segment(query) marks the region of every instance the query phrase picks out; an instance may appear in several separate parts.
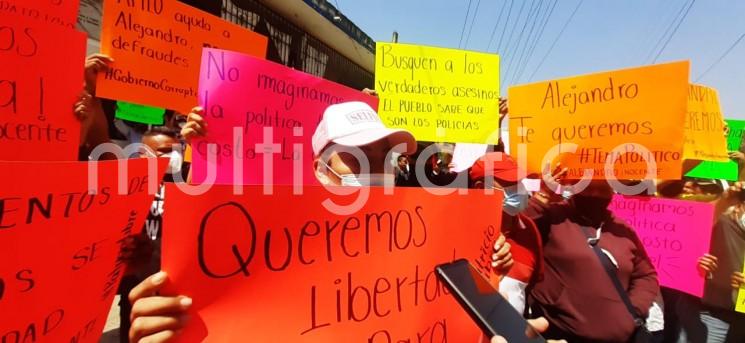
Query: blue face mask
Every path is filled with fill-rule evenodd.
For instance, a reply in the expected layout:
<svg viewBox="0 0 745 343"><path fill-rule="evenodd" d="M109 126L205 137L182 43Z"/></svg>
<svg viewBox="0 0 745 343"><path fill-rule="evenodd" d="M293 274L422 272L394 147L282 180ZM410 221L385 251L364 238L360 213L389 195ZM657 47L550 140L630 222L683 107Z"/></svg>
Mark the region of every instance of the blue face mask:
<svg viewBox="0 0 745 343"><path fill-rule="evenodd" d="M519 192L519 188L518 185L503 188L503 191L505 195L503 203L503 211L511 216L515 216L527 208L528 204L529 196L527 192Z"/></svg>

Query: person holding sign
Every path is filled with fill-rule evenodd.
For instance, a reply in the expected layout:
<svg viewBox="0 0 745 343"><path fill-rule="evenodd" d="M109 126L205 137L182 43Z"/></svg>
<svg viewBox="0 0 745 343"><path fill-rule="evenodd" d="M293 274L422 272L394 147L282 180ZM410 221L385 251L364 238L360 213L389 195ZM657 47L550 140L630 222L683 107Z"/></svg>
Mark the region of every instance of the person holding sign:
<svg viewBox="0 0 745 343"><path fill-rule="evenodd" d="M312 142L315 161L314 166L318 180L325 185L360 186L374 186L393 185L394 176L392 168L386 168L390 162L389 154L391 150L410 155L416 151L416 141L409 131L398 129L387 129L374 110L368 105L362 102L348 102L328 107L312 138ZM364 174L367 168L369 177Z"/></svg>
<svg viewBox="0 0 745 343"><path fill-rule="evenodd" d="M716 218L712 235L711 254L718 257L719 268L715 270L707 281L702 301L703 307L701 314L701 320L706 327L707 337L707 342L745 342L745 314L737 312L738 307L738 290L745 289L745 279L742 274L745 255L745 191L742 183L738 182L730 188L721 200L717 203Z"/></svg>
<svg viewBox="0 0 745 343"><path fill-rule="evenodd" d="M313 164L316 176L323 185L355 187L377 185L393 185L393 167L388 165L391 159L391 150L397 150L402 153L412 153L416 148L416 143L409 131L388 129L382 123L376 112L367 104L360 102L349 102L330 106L326 110L313 136L312 142L315 158ZM130 342L165 342L173 339L188 321L187 312L193 301L189 296L160 294L160 290L169 282L166 272L159 272L148 278L132 289L129 295L129 300L132 305L132 323L129 333ZM182 130L182 135L191 139L207 134L206 126L201 115L201 108L195 108L189 115L189 120ZM513 265L507 244L496 253L496 263L503 266Z"/></svg>
<svg viewBox="0 0 745 343"><path fill-rule="evenodd" d="M498 152L488 153L475 162L469 170L469 179L470 188L484 189L491 188L504 193L503 211L501 231L507 238L507 242L501 247L508 246L515 261L507 274L503 276L497 287L518 312L525 313L525 293L527 288L532 288L541 276L543 266L542 239L534 222L522 213L528 206L529 196L527 192L519 189L519 177L520 173L517 163L508 155ZM498 241L494 246L495 252L491 267L498 268L503 266L496 259L500 246Z"/></svg>
<svg viewBox="0 0 745 343"><path fill-rule="evenodd" d="M551 325L546 338L560 338L572 342L626 342L636 335L644 335L644 321L659 289L657 274L641 242L633 229L615 217L608 209L614 194L612 189L605 180L595 180L590 182L584 190L565 201L546 188L533 197L528 213L535 221L544 241L544 277L531 292L531 306L534 315L545 316Z"/></svg>

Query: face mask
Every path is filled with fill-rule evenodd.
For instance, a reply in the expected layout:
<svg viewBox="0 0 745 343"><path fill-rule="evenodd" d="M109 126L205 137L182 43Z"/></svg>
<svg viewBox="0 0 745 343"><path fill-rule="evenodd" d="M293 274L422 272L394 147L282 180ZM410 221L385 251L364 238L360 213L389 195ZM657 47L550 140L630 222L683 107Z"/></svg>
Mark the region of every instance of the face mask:
<svg viewBox="0 0 745 343"><path fill-rule="evenodd" d="M503 190L505 195L503 203L503 211L511 216L515 216L527 208L529 198L527 192L519 192L519 189L517 185L508 187Z"/></svg>
<svg viewBox="0 0 745 343"><path fill-rule="evenodd" d="M167 173L171 175L180 173L182 168L183 160L183 156L180 152L176 151L171 152L162 156L170 158Z"/></svg>
<svg viewBox="0 0 745 343"><path fill-rule="evenodd" d="M379 186L394 185L395 181L395 175L391 174L373 174L363 175L347 174L341 175L339 174L324 162L320 162L324 164L325 168L341 180L341 185L344 186L356 187Z"/></svg>

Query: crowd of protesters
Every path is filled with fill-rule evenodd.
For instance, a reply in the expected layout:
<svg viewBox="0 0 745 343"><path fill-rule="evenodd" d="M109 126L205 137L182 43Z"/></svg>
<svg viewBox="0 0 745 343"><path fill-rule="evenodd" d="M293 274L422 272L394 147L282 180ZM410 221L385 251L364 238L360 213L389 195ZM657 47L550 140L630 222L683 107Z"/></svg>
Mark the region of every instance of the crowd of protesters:
<svg viewBox="0 0 745 343"><path fill-rule="evenodd" d="M476 189L490 188L503 193L501 234L494 243L492 267L502 277L496 285L511 304L548 338L570 342L745 342L745 314L734 311L738 290L745 287L745 277L742 273L745 256L745 194L742 183L688 178L657 182L655 196L715 203L711 252L701 257L697 266L705 283L705 295L700 298L659 285L656 271L633 227L613 215L609 208L614 191L606 181L593 181L575 195L542 181L540 190L528 193L522 185L526 177L501 143L493 146L469 168L461 172L452 171L453 144L417 142L410 132L386 128L380 119L362 123L351 122L347 113L366 112L369 118L378 118L376 111L360 101L328 106L312 139L314 157L312 167L320 184L359 187L394 185L398 187L466 187ZM143 143L138 156L170 158L166 182L184 182L189 179L189 163L184 162L183 150L193 139L210 135L201 107L184 114L166 111L164 125L154 126L115 119L116 102L96 97L96 74L106 71L113 59L96 53L85 60L86 83L74 110L82 126L79 158L86 161L95 147L103 143L114 143L124 147L132 143ZM160 289L169 282L167 271L160 271L160 242L165 195L161 190L154 201L145 225L137 236L130 238L129 269L120 286L122 342L168 342L188 323L187 309L201 299L191 299L189 295L165 294ZM532 179L549 180L558 185L577 183L566 178L566 169L558 167L546 175L529 175ZM350 146L361 150L369 162L368 173L363 173L358 159L347 151ZM729 154L745 171L745 148ZM500 117L509 116L508 100L501 100ZM415 168L423 164L424 172L418 175ZM492 342L503 342L501 337L493 337Z"/></svg>

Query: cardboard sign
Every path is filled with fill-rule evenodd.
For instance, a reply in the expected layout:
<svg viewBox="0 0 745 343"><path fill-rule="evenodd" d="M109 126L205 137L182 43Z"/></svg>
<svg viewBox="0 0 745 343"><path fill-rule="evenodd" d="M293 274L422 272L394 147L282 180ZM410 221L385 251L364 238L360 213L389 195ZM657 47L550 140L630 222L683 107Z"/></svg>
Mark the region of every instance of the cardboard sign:
<svg viewBox="0 0 745 343"><path fill-rule="evenodd" d="M80 0L0 0L0 17L4 17L7 15L17 16L39 21L53 25L60 25L71 29L75 29L78 15L78 11Z"/></svg>
<svg viewBox="0 0 745 343"><path fill-rule="evenodd" d="M738 151L742 143L743 132L745 132L745 120L739 120L725 119L726 122L729 128L729 132L727 138L727 149L731 151Z"/></svg>
<svg viewBox="0 0 745 343"><path fill-rule="evenodd" d="M154 125L163 125L164 119L165 109L152 107L120 101L118 101L115 116L117 118L130 121Z"/></svg>
<svg viewBox="0 0 745 343"><path fill-rule="evenodd" d="M325 109L330 105L350 101L363 101L377 109L377 99L361 92L275 63L239 53L213 49L204 49L199 89L200 104L205 110L205 120L209 126L207 138L194 141L192 180L198 184L211 179L208 175L210 169L216 170L216 184L301 184L318 184L311 167L313 156L312 137ZM208 165L208 155L211 151L215 156L215 165Z"/></svg>
<svg viewBox="0 0 745 343"><path fill-rule="evenodd" d="M739 177L739 168L736 162L729 160L726 162L716 162L704 161L686 174L689 177L693 177L711 179L722 179L732 181L737 181ZM727 151L738 151L741 145L743 133L745 130L745 121L739 120L726 119L725 121L729 128L727 139Z"/></svg>
<svg viewBox="0 0 745 343"><path fill-rule="evenodd" d="M305 186L302 195L294 195L292 186L277 186L273 195L262 194L262 186L243 186L242 196L232 195L232 186L216 186L200 197L192 197L169 185L164 221L163 252L163 269L169 273L172 287L163 294L184 294L194 299L190 323L178 337L180 342L229 342L238 339L259 342L391 342L410 341L437 342L476 342L481 332L436 277L434 266L459 258L467 258L481 270L491 274L490 260L494 241L499 235L501 196L476 192L466 195L435 196L420 188L397 188L394 195L385 195L382 188L366 188L370 195L362 209L352 215L340 216L327 210L322 203L327 200L339 204L351 203L358 195L337 196L321 187Z"/></svg>
<svg viewBox="0 0 745 343"><path fill-rule="evenodd" d="M624 220L636 231L658 273L658 278L661 285L688 293L698 297L702 297L704 288L704 278L699 275L697 268L699 257L709 252L714 208L712 204L679 200L644 197L631 197L616 195L609 208L615 216Z"/></svg>
<svg viewBox="0 0 745 343"><path fill-rule="evenodd" d="M43 22L1 12L2 24L0 39L0 46L4 47L0 52L0 80L0 148L0 160L77 160L78 148L80 141L80 124L74 113L74 105L82 91L86 41L85 35L76 31L47 24Z"/></svg>
<svg viewBox="0 0 745 343"><path fill-rule="evenodd" d="M567 178L581 178L585 170L591 171L594 179L610 178L614 175L620 179L646 179L648 168L645 160L655 160L656 172L651 178L670 179L679 179L682 174L682 164L684 136L683 124L687 107L689 62L677 62L601 73L511 87L509 91L511 152L516 152L521 144L527 149L528 163L527 168L529 173L541 173L549 162L552 166L559 162L570 169Z"/></svg>
<svg viewBox="0 0 745 343"><path fill-rule="evenodd" d="M97 96L180 111L187 114L197 103L197 89L202 47L215 47L242 52L264 58L267 50L267 38L263 36L174 0L157 0L142 2L105 0L101 47L102 52L114 58L115 62L107 73L98 74Z"/></svg>
<svg viewBox="0 0 745 343"><path fill-rule="evenodd" d="M126 265L120 254L124 237L138 233L146 217L153 197L148 191L150 183L158 183L167 165L167 160L161 160L154 175L148 175L147 159L133 159L125 161L98 162L98 181L95 186L89 183L88 173L89 163L71 162L38 163L30 162L0 162L0 237L0 317L0 336L3 342L98 342ZM121 170L129 171L123 179L125 192L119 193L118 177Z"/></svg>
<svg viewBox="0 0 745 343"><path fill-rule="evenodd" d="M499 74L500 60L498 55L467 51L404 44L376 43L376 58L375 87L381 99L380 114L387 127L408 129L419 141L497 144L499 137Z"/></svg>
<svg viewBox="0 0 745 343"><path fill-rule="evenodd" d="M739 291L738 289L738 294L735 306L736 311L741 313L745 313L745 289L740 289ZM745 273L745 270L743 270L743 273Z"/></svg>
<svg viewBox="0 0 745 343"><path fill-rule="evenodd" d="M684 158L689 159L702 160L720 162L729 162L727 151L727 141L724 135L724 120L720 108L718 94L715 89L699 85L691 84L689 88L688 107L687 115L685 118L685 131Z"/></svg>
<svg viewBox="0 0 745 343"><path fill-rule="evenodd" d="M703 161L703 162L688 172L685 176L690 177L709 179L722 179L732 181L737 181L739 176L739 169L737 163L732 161L726 162L719 162Z"/></svg>

